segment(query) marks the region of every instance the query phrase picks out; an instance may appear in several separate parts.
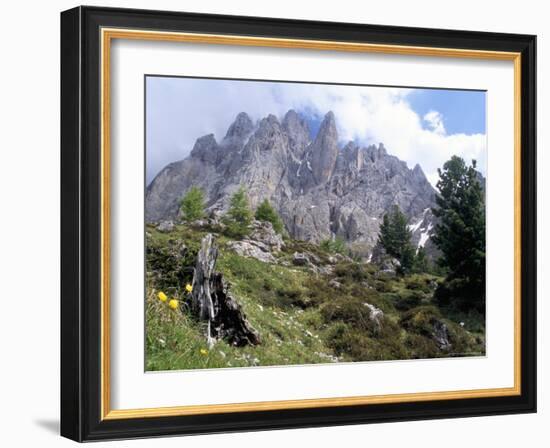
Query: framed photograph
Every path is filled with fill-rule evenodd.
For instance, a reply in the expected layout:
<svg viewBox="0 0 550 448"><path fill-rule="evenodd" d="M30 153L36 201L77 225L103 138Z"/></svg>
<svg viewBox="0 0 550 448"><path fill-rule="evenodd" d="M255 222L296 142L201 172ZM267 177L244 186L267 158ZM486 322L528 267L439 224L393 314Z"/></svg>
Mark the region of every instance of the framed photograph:
<svg viewBox="0 0 550 448"><path fill-rule="evenodd" d="M88 7L79 7L61 13L62 329L61 434L76 441L536 412L536 277L535 36Z"/></svg>

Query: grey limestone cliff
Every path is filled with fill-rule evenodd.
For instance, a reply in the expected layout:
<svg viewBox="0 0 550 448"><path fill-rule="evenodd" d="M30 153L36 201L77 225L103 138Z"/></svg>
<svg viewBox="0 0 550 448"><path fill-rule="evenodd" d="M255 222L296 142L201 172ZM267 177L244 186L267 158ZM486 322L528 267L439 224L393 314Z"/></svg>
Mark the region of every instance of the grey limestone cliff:
<svg viewBox="0 0 550 448"><path fill-rule="evenodd" d="M227 209L230 196L242 185L246 188L253 209L266 197L276 207L290 235L294 238L316 242L337 236L343 238L354 250L368 257L376 241L382 215L396 203L409 218L414 242L418 247L429 244L434 219L430 209L435 205L435 191L418 164L410 170L406 163L389 154L383 144L362 147L353 142L341 145L338 136L336 118L331 111L326 114L316 135L312 139L306 120L293 110L289 110L281 121L272 114L255 123L242 111L229 128L224 138L219 143L212 134L198 138L188 158L170 164L160 171L146 190L146 220L150 222L178 218L178 201L191 186L198 186L204 191L209 212L221 214Z"/></svg>

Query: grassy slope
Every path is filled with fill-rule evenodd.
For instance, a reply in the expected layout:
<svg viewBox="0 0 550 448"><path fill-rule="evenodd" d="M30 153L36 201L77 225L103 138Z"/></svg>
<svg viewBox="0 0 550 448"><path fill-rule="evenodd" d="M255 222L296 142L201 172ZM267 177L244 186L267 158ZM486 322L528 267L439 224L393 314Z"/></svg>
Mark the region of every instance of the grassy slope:
<svg viewBox="0 0 550 448"><path fill-rule="evenodd" d="M381 277L374 266L352 262L338 264L330 276L316 275L305 268L278 264L268 264L249 258L241 257L224 247L228 238L219 236L220 255L216 269L222 272L231 285L231 289L254 328L258 330L262 339L261 346L236 348L221 340L209 351L204 335L204 328L188 312L183 287L188 278L178 278L154 271L160 267L171 271L174 258L163 258L148 253L148 272L146 306L147 370L159 370L301 364L389 359L427 358L441 356L477 355L484 353L484 327L479 316L443 316L431 301L435 277L425 274L401 278ZM148 246L163 248L183 241L190 250L182 264L190 264L201 238L206 232L179 225L173 233L163 234L149 227ZM439 350L430 334L430 323L435 318L447 323L454 347L449 354ZM279 256L281 261L290 259L293 252L307 250L326 260L327 254L315 246L300 242L290 242ZM160 289L184 303L180 310L172 310L157 299ZM384 310L385 319L380 329L369 318L369 310L365 302ZM342 285L336 289L328 284L331 279L335 279ZM464 329L458 325L459 320L465 323Z"/></svg>

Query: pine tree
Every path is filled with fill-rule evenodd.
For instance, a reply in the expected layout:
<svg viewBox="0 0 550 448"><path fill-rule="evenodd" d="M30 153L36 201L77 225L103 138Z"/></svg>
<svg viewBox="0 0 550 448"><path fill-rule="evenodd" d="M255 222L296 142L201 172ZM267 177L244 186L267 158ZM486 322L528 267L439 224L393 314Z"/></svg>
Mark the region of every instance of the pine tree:
<svg viewBox="0 0 550 448"><path fill-rule="evenodd" d="M188 222L200 219L204 216L204 194L200 188L193 186L189 190L181 200L180 203L180 208L184 218Z"/></svg>
<svg viewBox="0 0 550 448"><path fill-rule="evenodd" d="M485 303L485 206L484 193L478 177L475 160L469 167L461 157L454 156L438 171L440 178L437 184L439 194L436 198L437 207L433 209L434 215L440 219L436 226L433 240L442 253L439 263L448 269L448 274L444 282L436 292L436 296L443 305L450 305L463 309L474 308L484 313Z"/></svg>
<svg viewBox="0 0 550 448"><path fill-rule="evenodd" d="M409 240L404 245L399 259L400 263L400 268L399 270L401 274L406 274L410 273L414 265L415 259L415 251Z"/></svg>
<svg viewBox="0 0 550 448"><path fill-rule="evenodd" d="M428 272L430 267L429 264L426 252L424 247L420 246L417 251L414 260L413 270L418 273L423 273Z"/></svg>
<svg viewBox="0 0 550 448"><path fill-rule="evenodd" d="M255 218L260 221L265 221L271 223L275 232L279 233L283 232L284 228L283 224L279 216L275 210L266 198L260 204L256 210L255 214Z"/></svg>
<svg viewBox="0 0 550 448"><path fill-rule="evenodd" d="M397 205L394 205L390 211L384 215L380 230L378 241L385 250L387 254L399 260L401 266L399 271L403 274L409 272L413 265L414 261L414 250L411 244L411 234L407 224L407 217L402 213Z"/></svg>
<svg viewBox="0 0 550 448"><path fill-rule="evenodd" d="M247 234L252 220L252 213L249 206L247 194L245 188L241 186L238 191L234 193L230 200L230 206L227 213L226 224L230 233L238 237L242 237Z"/></svg>

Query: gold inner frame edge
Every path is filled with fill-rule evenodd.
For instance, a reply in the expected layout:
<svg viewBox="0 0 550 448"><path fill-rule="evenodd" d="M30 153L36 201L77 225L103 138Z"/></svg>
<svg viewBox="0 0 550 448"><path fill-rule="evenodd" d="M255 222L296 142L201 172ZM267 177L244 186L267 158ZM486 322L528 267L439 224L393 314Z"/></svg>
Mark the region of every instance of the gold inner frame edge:
<svg viewBox="0 0 550 448"><path fill-rule="evenodd" d="M273 410L297 409L390 403L420 402L425 401L510 396L521 395L521 150L521 53L463 49L313 40L273 38L193 33L149 31L134 29L102 28L100 32L101 52L100 56L101 68L101 225L101 317L100 350L101 362L100 383L101 387L100 406L101 420L161 417ZM110 49L112 39L142 40L209 44L304 49L327 51L361 52L436 57L448 57L513 61L514 65L514 387L428 392L308 399L162 407L126 409L111 409L110 366L110 166Z"/></svg>

